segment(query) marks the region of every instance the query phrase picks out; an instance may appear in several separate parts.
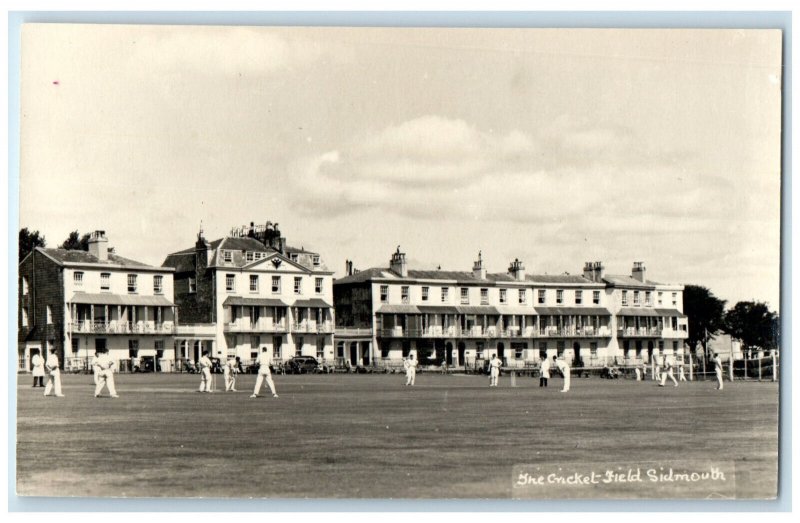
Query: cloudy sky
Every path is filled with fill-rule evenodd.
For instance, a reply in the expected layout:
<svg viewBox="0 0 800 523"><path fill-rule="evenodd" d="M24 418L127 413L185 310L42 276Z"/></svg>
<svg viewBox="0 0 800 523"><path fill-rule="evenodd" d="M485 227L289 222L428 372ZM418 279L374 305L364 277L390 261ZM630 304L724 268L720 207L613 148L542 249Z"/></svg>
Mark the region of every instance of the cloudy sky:
<svg viewBox="0 0 800 523"><path fill-rule="evenodd" d="M248 222L277 222L290 244L320 252L329 267L341 276L348 258L360 269L385 265L399 243L413 267L469 270L480 249L491 273L504 271L513 258L524 260L529 273L580 273L585 261L603 260L609 273L628 274L633 261L644 261L651 280L703 285L731 303L754 298L779 307L781 36L778 31L380 29L30 25L22 31L20 225L41 231L53 247L74 230L104 229L120 254L159 266L167 253L192 246L201 222L210 240Z"/></svg>

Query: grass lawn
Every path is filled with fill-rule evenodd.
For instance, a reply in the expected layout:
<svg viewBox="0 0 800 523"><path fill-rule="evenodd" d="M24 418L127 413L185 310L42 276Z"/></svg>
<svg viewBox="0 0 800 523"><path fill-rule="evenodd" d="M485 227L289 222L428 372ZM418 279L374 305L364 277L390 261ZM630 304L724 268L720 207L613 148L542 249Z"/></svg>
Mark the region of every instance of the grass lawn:
<svg viewBox="0 0 800 523"><path fill-rule="evenodd" d="M720 393L712 382L683 383L678 387L658 388L652 381L573 379L570 393L560 394L561 379L552 379L548 388L538 388L538 379L517 378L517 388L509 388L509 379L502 376L499 387L490 389L484 376L418 374L416 387L407 388L401 375L311 375L274 377L280 398L272 398L265 387L260 398L249 399L256 376L239 376L236 393L196 394L199 378L194 375L116 375L119 399L94 398L91 375L63 375L65 398L43 398L41 389L30 388L30 376L20 376L17 392L17 492L21 495L154 497L465 498L512 498L512 468L519 464L650 462L662 460L736 462L736 497L764 498L776 495L778 443L778 386L774 383L727 383ZM217 376L217 388L223 388L221 376Z"/></svg>

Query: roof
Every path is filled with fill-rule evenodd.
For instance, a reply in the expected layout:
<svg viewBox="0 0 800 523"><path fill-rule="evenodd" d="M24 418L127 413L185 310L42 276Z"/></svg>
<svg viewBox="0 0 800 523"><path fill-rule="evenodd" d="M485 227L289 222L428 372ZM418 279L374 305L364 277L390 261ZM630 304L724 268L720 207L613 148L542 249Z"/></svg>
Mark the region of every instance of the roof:
<svg viewBox="0 0 800 523"><path fill-rule="evenodd" d="M420 313L427 314L455 314L458 312L455 306L422 305L418 306Z"/></svg>
<svg viewBox="0 0 800 523"><path fill-rule="evenodd" d="M650 308L629 307L625 308L621 308L616 314L620 316L642 316L659 317L663 316L686 317L685 315L676 309L656 309Z"/></svg>
<svg viewBox="0 0 800 523"><path fill-rule="evenodd" d="M195 249L191 249L187 252L179 252L168 255L162 264L162 267L171 267L175 269L176 273L189 272L195 272L195 257L194 259Z"/></svg>
<svg viewBox="0 0 800 523"><path fill-rule="evenodd" d="M662 316L673 317L686 318L687 316L683 313L676 309L668 309L656 308L655 310L658 315Z"/></svg>
<svg viewBox="0 0 800 523"><path fill-rule="evenodd" d="M611 314L609 310L603 307L537 307L535 307L537 315L572 315L595 316L610 316Z"/></svg>
<svg viewBox="0 0 800 523"><path fill-rule="evenodd" d="M279 299L261 298L253 298L233 296L228 296L223 303L223 306L248 306L287 307L286 303Z"/></svg>
<svg viewBox="0 0 800 523"><path fill-rule="evenodd" d="M37 247L37 250L50 258L60 265L104 265L110 267L167 271L171 272L171 269L162 267L156 267L109 252L107 261L102 261L87 251L79 250L69 250L57 248L47 248Z"/></svg>
<svg viewBox="0 0 800 523"><path fill-rule="evenodd" d="M603 278L604 281L613 286L630 287L634 287L652 289L656 285L660 285L659 283L651 280L646 280L644 283L638 280L629 275L605 275Z"/></svg>
<svg viewBox="0 0 800 523"><path fill-rule="evenodd" d="M460 305L456 307L457 312L461 314L493 315L499 315L500 313L496 307L492 306L464 306Z"/></svg>
<svg viewBox="0 0 800 523"><path fill-rule="evenodd" d="M376 311L377 313L386 314L386 313L391 314L399 313L400 314L419 314L420 310L416 306L412 305L396 305L384 304Z"/></svg>
<svg viewBox="0 0 800 523"><path fill-rule="evenodd" d="M472 271L416 270L408 270L408 277L402 277L388 268L375 267L335 280L334 284L341 284L362 283L374 280L397 280L398 282L414 280L446 281L453 282L458 285L465 284L478 285L482 284L491 285L504 282L511 283L520 283L507 273L487 273L485 279L476 278ZM529 283L560 284L601 285L579 275L527 275L524 282Z"/></svg>
<svg viewBox="0 0 800 523"><path fill-rule="evenodd" d="M332 306L323 300L318 298L311 298L313 299L302 300L298 299L291 305L292 307L309 308L329 308Z"/></svg>
<svg viewBox="0 0 800 523"><path fill-rule="evenodd" d="M146 296L125 294L95 293L75 293L71 299L67 300L68 303L102 305L115 305L138 306L160 306L171 307L175 305L163 295Z"/></svg>

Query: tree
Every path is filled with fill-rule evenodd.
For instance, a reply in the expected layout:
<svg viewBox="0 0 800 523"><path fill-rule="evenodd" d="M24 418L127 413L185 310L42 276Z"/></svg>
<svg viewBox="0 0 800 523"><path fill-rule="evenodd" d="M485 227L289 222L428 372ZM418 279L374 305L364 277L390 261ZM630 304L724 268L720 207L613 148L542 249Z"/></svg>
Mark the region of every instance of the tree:
<svg viewBox="0 0 800 523"><path fill-rule="evenodd" d="M27 227L25 227L19 231L19 237L18 250L19 257L18 261L20 262L32 251L37 247L46 247L46 242L45 237L41 235L39 231L30 232Z"/></svg>
<svg viewBox="0 0 800 523"><path fill-rule="evenodd" d="M88 242L90 235L88 233L81 236L77 230L70 233L68 237L60 246L60 248L70 250L78 250L89 251Z"/></svg>
<svg viewBox="0 0 800 523"><path fill-rule="evenodd" d="M741 341L744 350L749 351L755 348L770 350L777 349L779 340L779 316L774 312L770 311L766 303L751 301L739 302L725 314L725 321L724 330L733 337Z"/></svg>
<svg viewBox="0 0 800 523"><path fill-rule="evenodd" d="M724 316L725 300L718 299L710 290L704 287L695 285L685 285L683 297L684 306L683 311L688 317L688 324L689 334L687 340L689 347L693 349L699 341L702 345L703 353L707 354L707 345L709 340L714 338L716 333L724 327Z"/></svg>

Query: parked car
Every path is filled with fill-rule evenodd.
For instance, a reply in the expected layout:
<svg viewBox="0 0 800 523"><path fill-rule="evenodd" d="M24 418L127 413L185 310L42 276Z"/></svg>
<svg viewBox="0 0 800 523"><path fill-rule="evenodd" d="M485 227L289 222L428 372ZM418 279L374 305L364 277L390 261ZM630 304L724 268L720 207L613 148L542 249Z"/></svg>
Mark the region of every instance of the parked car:
<svg viewBox="0 0 800 523"><path fill-rule="evenodd" d="M319 366L317 360L311 356L296 356L285 363L285 372L294 374L313 373L319 372Z"/></svg>

